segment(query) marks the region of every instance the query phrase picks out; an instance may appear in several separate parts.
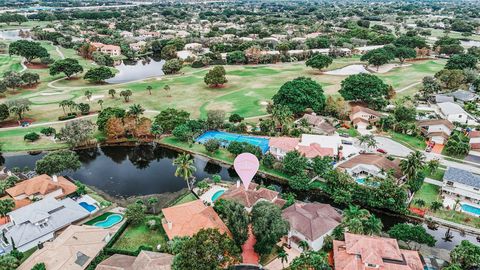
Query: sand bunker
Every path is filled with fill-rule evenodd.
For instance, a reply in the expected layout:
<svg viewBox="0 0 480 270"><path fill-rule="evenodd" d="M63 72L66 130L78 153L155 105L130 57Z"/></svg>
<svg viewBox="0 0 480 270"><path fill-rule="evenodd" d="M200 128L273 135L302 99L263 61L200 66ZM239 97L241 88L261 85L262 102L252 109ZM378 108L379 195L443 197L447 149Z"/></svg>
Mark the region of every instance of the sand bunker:
<svg viewBox="0 0 480 270"><path fill-rule="evenodd" d="M104 97L104 95L95 95L91 97L90 100L92 101L98 99L100 99Z"/></svg>
<svg viewBox="0 0 480 270"><path fill-rule="evenodd" d="M366 68L362 65L358 64L354 65L351 65L338 69L330 71L324 72L324 74L333 75L339 75L344 76L353 75L361 73L369 73L369 71L365 69Z"/></svg>
<svg viewBox="0 0 480 270"><path fill-rule="evenodd" d="M266 101L262 101L261 100L260 105L265 106L266 106L270 103Z"/></svg>
<svg viewBox="0 0 480 270"><path fill-rule="evenodd" d="M47 93L42 93L39 95L45 96L49 96L62 94L63 93L55 92L45 92Z"/></svg>

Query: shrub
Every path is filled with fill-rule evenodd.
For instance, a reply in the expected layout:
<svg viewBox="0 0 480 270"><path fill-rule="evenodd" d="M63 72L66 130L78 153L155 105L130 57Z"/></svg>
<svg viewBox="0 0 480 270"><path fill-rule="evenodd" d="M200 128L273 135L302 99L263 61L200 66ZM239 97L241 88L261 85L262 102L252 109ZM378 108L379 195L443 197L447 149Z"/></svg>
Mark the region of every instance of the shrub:
<svg viewBox="0 0 480 270"><path fill-rule="evenodd" d="M40 132L42 134L46 136L56 135L54 134L56 134L56 130L52 127L48 127L46 128L42 128Z"/></svg>
<svg viewBox="0 0 480 270"><path fill-rule="evenodd" d="M213 182L217 184L221 182L221 176L217 174L213 175L212 178Z"/></svg>
<svg viewBox="0 0 480 270"><path fill-rule="evenodd" d="M59 122L60 121L63 121L72 119L76 118L76 115L74 114L68 114L70 115L62 116L58 117Z"/></svg>
<svg viewBox="0 0 480 270"><path fill-rule="evenodd" d="M32 142L38 140L40 137L40 135L34 132L31 132L24 135L24 140Z"/></svg>
<svg viewBox="0 0 480 270"><path fill-rule="evenodd" d="M204 143L205 150L211 153L216 152L220 147L220 141L216 139L210 139Z"/></svg>

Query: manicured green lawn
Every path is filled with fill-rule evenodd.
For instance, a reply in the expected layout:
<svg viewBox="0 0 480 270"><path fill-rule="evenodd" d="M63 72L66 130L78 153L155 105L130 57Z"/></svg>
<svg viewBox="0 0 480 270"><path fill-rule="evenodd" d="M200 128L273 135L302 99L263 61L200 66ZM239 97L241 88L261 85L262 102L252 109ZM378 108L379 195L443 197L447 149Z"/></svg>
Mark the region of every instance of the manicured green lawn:
<svg viewBox="0 0 480 270"><path fill-rule="evenodd" d="M337 132L340 134L347 134L351 137L356 137L360 135L360 134L355 128L351 127L352 128L348 129L343 128L337 129Z"/></svg>
<svg viewBox="0 0 480 270"><path fill-rule="evenodd" d="M42 127L35 127L31 128L21 128L10 130L4 130L0 131L0 143L2 151L7 152L11 152L33 150L55 150L65 148L68 146L64 143L60 142L55 142L50 138L45 137L42 135L40 139L34 142L28 142L24 140L24 135L30 132L35 132L39 134ZM52 127L56 128L59 126L54 126Z"/></svg>
<svg viewBox="0 0 480 270"><path fill-rule="evenodd" d="M179 205L196 200L198 199L192 194L193 193L188 192L175 201L174 205Z"/></svg>
<svg viewBox="0 0 480 270"><path fill-rule="evenodd" d="M424 183L420 189L415 193L413 202L414 200L420 199L426 202L426 207L430 206L431 203L438 200L439 202L438 198L440 191L440 187L432 184L426 183Z"/></svg>
<svg viewBox="0 0 480 270"><path fill-rule="evenodd" d="M426 143L424 138L419 136L417 137L412 136L395 132L391 131L390 130L389 134L393 140L394 140L410 148L412 148L418 150L424 150L426 146Z"/></svg>
<svg viewBox="0 0 480 270"><path fill-rule="evenodd" d="M159 225L157 230L150 230L146 225L146 221L151 219L155 219L157 222L161 223L161 220L159 216L147 216L146 220L145 222L139 225L129 225L116 242L114 243L113 248L118 249L130 251L137 251L139 247L144 246L149 246L156 250L157 245L166 246L168 239L165 233L161 224Z"/></svg>
<svg viewBox="0 0 480 270"><path fill-rule="evenodd" d="M0 56L0 75L4 76L3 75L4 73L8 71L14 71L18 72L23 69L22 68L21 63L20 65L21 58L17 56L1 55Z"/></svg>
<svg viewBox="0 0 480 270"><path fill-rule="evenodd" d="M443 180L443 177L445 173L445 169L437 169L432 175L427 169L425 172L426 177L436 180L441 181Z"/></svg>

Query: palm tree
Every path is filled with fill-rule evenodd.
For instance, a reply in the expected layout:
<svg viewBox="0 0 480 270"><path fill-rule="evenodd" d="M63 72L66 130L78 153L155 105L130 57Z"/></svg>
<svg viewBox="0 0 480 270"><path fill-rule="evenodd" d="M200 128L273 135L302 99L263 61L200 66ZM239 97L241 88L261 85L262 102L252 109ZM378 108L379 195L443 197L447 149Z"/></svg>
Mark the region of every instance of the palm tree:
<svg viewBox="0 0 480 270"><path fill-rule="evenodd" d="M435 212L443 207L443 204L441 202L435 201L431 203L430 208L433 212Z"/></svg>
<svg viewBox="0 0 480 270"><path fill-rule="evenodd" d="M433 159L427 162L427 167L431 174L433 174L438 170L440 163L438 159Z"/></svg>
<svg viewBox="0 0 480 270"><path fill-rule="evenodd" d="M349 205L349 206L344 212L344 214L342 222L345 221L347 221L353 219L362 219L366 218L371 215L370 214L368 210L364 209L362 209L358 206L353 205Z"/></svg>
<svg viewBox="0 0 480 270"><path fill-rule="evenodd" d="M305 252L309 250L309 245L307 241L303 240L299 242L299 246L302 250L302 252Z"/></svg>
<svg viewBox="0 0 480 270"><path fill-rule="evenodd" d="M165 85L163 89L166 91L167 95L168 96L170 95L168 94L171 89L169 85Z"/></svg>
<svg viewBox="0 0 480 270"><path fill-rule="evenodd" d="M15 208L15 202L11 199L6 199L4 200L0 200L0 217L4 217Z"/></svg>
<svg viewBox="0 0 480 270"><path fill-rule="evenodd" d="M101 99L100 98L97 102L99 105L101 109L102 111L103 109L103 105L104 101Z"/></svg>
<svg viewBox="0 0 480 270"><path fill-rule="evenodd" d="M65 107L68 107L69 100L63 100L59 103L59 107L61 107L65 115L66 115Z"/></svg>
<svg viewBox="0 0 480 270"><path fill-rule="evenodd" d="M156 205L158 203L158 199L155 197L150 197L147 202L148 202L148 204L152 207L152 211L155 215L156 210L155 212L155 203Z"/></svg>
<svg viewBox="0 0 480 270"><path fill-rule="evenodd" d="M86 98L90 101L90 100L92 96L92 92L90 90L86 90L84 94Z"/></svg>
<svg viewBox="0 0 480 270"><path fill-rule="evenodd" d="M458 207L461 201L459 198L456 198L455 201L455 203L452 210L455 211L456 211L456 210ZM453 218L453 215L452 216Z"/></svg>
<svg viewBox="0 0 480 270"><path fill-rule="evenodd" d="M407 157L407 159L401 160L400 165L400 167L403 173L407 178L409 180L414 179L417 175L418 172L424 168L425 164L425 155L418 151L417 151L410 153Z"/></svg>
<svg viewBox="0 0 480 270"><path fill-rule="evenodd" d="M367 135L362 135L358 137L359 142L360 144L360 146L365 145L368 147L366 148L374 148L377 146L377 142L374 137L374 136L370 134L365 134Z"/></svg>
<svg viewBox="0 0 480 270"><path fill-rule="evenodd" d="M422 207L423 207L427 204L426 203L423 199L416 199L414 202L417 206Z"/></svg>
<svg viewBox="0 0 480 270"><path fill-rule="evenodd" d="M194 161L190 154L184 153L182 154L181 154L173 161L173 165L177 166L175 173L175 176L180 177L182 177L187 183L189 190L192 190L190 182L190 179L193 179L192 183L193 185L194 177L193 175L196 170L196 168L194 165Z"/></svg>
<svg viewBox="0 0 480 270"><path fill-rule="evenodd" d="M30 110L30 108L28 104L26 104L20 103L20 104L10 107L9 110L10 113L15 114L17 115L19 120L22 120L23 118L23 114L28 111Z"/></svg>
<svg viewBox="0 0 480 270"><path fill-rule="evenodd" d="M378 235L382 231L383 225L381 220L373 215L371 215L364 223L363 228L364 226L364 233L368 235Z"/></svg>
<svg viewBox="0 0 480 270"><path fill-rule="evenodd" d="M130 90L124 90L120 92L120 96L122 96L124 98L125 102L129 102L130 98L131 94L132 96L132 91Z"/></svg>
<svg viewBox="0 0 480 270"><path fill-rule="evenodd" d="M287 263L288 261L288 255L283 248L283 246L281 250L278 254L279 259L280 258L282 265L282 269L286 268L284 267L284 263Z"/></svg>
<svg viewBox="0 0 480 270"><path fill-rule="evenodd" d="M110 89L108 92L109 96L110 94L112 98L115 98L116 90L114 89Z"/></svg>
<svg viewBox="0 0 480 270"><path fill-rule="evenodd" d="M129 107L128 115L134 116L136 123L138 120L139 116L143 114L145 110L143 109L141 105L137 104L135 104Z"/></svg>
<svg viewBox="0 0 480 270"><path fill-rule="evenodd" d="M149 95L152 95L152 92L151 92L153 88L151 87L153 86L148 85L146 88L149 93Z"/></svg>
<svg viewBox="0 0 480 270"><path fill-rule="evenodd" d="M272 117L281 127L286 126L287 128L292 124L293 120L294 120L292 111L286 106L284 105L274 105L272 109Z"/></svg>

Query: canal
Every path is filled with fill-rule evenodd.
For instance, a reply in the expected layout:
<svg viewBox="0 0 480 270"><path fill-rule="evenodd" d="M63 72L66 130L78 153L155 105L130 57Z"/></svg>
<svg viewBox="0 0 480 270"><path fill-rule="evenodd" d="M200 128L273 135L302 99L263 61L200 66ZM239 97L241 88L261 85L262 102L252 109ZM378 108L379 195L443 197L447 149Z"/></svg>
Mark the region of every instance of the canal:
<svg viewBox="0 0 480 270"><path fill-rule="evenodd" d="M138 196L176 192L186 188L186 184L183 179L174 175L175 167L171 164L179 152L157 145L144 145L135 147L119 146L107 146L77 151L83 166L78 170L67 175L87 185L92 186L113 197L124 198L134 196ZM230 181L235 182L239 178L234 170L228 166L222 166L210 162L202 157L195 157L195 165L196 169L195 176L198 181L216 174L220 175L224 181ZM436 247L450 250L463 240L468 240L473 243L477 243L474 235L465 235L452 229L453 240L449 241L444 240L446 229L441 227L436 230L429 229L424 225L428 232L437 239ZM17 167L21 169L27 167L31 169L35 168L35 162L43 157L44 153L36 155L24 154L9 154L4 156L4 166L10 169ZM374 213L382 220L385 230L398 223L407 222L403 218L385 214ZM331 200L326 196L303 193L297 193L297 199L333 204ZM257 177L253 181L267 185L275 185L278 191L289 192L288 187L280 186L268 179Z"/></svg>

